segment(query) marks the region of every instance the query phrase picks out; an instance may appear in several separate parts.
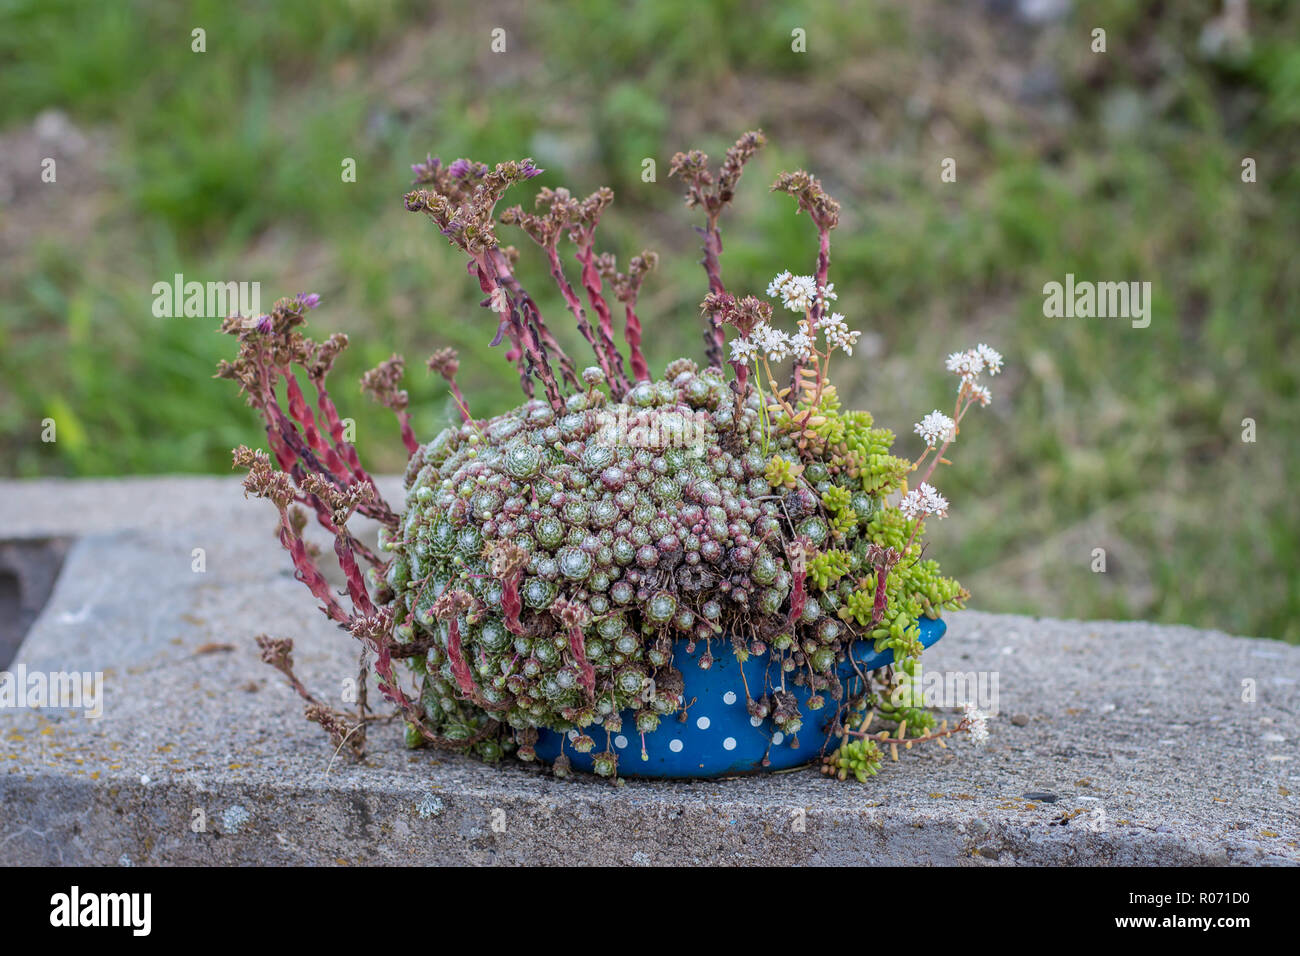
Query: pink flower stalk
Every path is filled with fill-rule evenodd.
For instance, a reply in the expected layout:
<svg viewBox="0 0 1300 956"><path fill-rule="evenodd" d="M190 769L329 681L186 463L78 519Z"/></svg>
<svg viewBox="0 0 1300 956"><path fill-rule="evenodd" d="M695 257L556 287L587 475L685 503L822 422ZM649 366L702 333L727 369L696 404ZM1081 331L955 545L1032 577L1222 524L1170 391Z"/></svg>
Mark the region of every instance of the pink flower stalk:
<svg viewBox="0 0 1300 956"><path fill-rule="evenodd" d="M656 253L646 250L630 260L629 270L626 275L618 271L615 255L607 253L597 257L597 266L602 276L610 282L617 298L625 306L625 340L628 345L633 382L646 381L650 379L649 369L641 348L642 336L641 322L635 311L640 289L646 275L658 266L658 257Z"/></svg>
<svg viewBox="0 0 1300 956"><path fill-rule="evenodd" d="M788 617L788 623L793 626L801 617L805 609L807 596L806 585L806 569L802 562L794 570L792 574L792 589L790 597L790 611Z"/></svg>
<svg viewBox="0 0 1300 956"><path fill-rule="evenodd" d="M448 623L448 633L447 648L451 669L454 677L463 694L469 699L477 699L478 691L464 657L460 638L458 616L453 612Z"/></svg>
<svg viewBox="0 0 1300 956"><path fill-rule="evenodd" d="M631 389L623 368L623 360L614 342L612 315L603 294L603 287L599 272L595 264L594 253L589 236L580 243L576 257L582 266L582 282L590 303L598 318L598 331L605 360L607 380L619 396Z"/></svg>
<svg viewBox="0 0 1300 956"><path fill-rule="evenodd" d="M579 678L589 700L594 700L595 694L595 672L586 655L585 644L582 627L575 623L569 630L569 648L579 672Z"/></svg>
<svg viewBox="0 0 1300 956"><path fill-rule="evenodd" d="M522 603L519 588L519 580L522 572L516 572L502 579L503 590L502 597L502 609L506 628L514 634L521 635L526 632L520 621L520 615L522 611Z"/></svg>
<svg viewBox="0 0 1300 956"><path fill-rule="evenodd" d="M687 186L686 206L703 208L707 224L696 229L703 238L703 258L701 262L708 278L710 294L719 295L727 292L721 278L720 263L722 240L718 225L719 215L732 199L745 165L766 142L761 130L744 133L728 151L716 178L708 168L708 155L698 150L674 154L669 175L679 177ZM709 367L721 368L723 364L725 339L721 315L709 312L704 337Z"/></svg>

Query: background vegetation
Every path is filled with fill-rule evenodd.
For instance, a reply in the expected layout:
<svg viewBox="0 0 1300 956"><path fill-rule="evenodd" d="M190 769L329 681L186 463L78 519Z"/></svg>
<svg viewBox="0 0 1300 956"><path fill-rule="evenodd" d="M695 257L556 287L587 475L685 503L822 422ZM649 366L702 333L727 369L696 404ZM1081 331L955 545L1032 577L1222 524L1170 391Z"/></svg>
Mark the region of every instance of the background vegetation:
<svg viewBox="0 0 1300 956"><path fill-rule="evenodd" d="M417 431L430 436L456 413L422 358L441 344L462 350L462 382L480 416L509 408L518 395L460 263L428 223L402 209L410 163L431 150L445 159L534 157L548 172L532 185L613 186L618 196L604 239L623 259L649 245L665 258L642 298L652 365L698 350L697 304L705 289L689 215L666 168L673 151L698 145L716 156L743 129L763 127L770 141L724 227L723 273L732 289L760 290L780 268L812 271L812 227L765 189L781 168L807 164L845 205L831 264L842 311L871 334L858 362L839 368L842 393L899 431L906 454L918 451L910 423L952 400L942 356L983 340L1007 356L992 406L965 431L941 483L955 514L933 530L933 549L988 609L1086 617L1142 617L1300 640L1300 535L1295 492L1299 281L1293 259L1300 228L1300 5L1256 0L1243 21L1236 3L1033 0L960 3L724 0L420 3L395 0L0 1L0 472L21 476L227 471L231 445L260 440L253 416L211 369L232 347L209 320L153 318L151 284L180 272L189 279L261 281L265 306L281 293L321 292L320 331L346 330L354 341L333 389L377 469L397 470L403 459L391 417L370 407L346 383L394 349L407 355ZM1082 279L1151 281L1156 315L1146 330L1119 320L1045 319L1041 287L1070 273ZM524 275L557 327L561 309L528 253ZM57 184L40 183L40 160L57 158ZM940 183L942 158L957 159L958 183ZM40 442L41 418L57 419L58 442ZM791 29L807 30L808 53L791 52ZM1241 182L1242 158L1256 159L1258 183ZM494 27L507 30L507 53L489 51ZM1089 571L1095 547L1107 549L1107 573ZM357 160L357 183L340 182L344 157ZM1090 51L1093 28L1107 30L1107 53ZM643 158L657 160L658 182L641 182ZM207 52L190 52L193 28L206 29ZM1241 441L1244 417L1257 421L1258 442Z"/></svg>

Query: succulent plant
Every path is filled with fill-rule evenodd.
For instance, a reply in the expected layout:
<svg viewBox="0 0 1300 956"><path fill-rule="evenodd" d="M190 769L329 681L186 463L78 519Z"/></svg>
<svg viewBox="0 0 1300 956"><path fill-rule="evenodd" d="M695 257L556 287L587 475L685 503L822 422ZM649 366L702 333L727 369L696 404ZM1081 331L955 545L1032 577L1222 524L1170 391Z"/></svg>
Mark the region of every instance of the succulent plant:
<svg viewBox="0 0 1300 956"><path fill-rule="evenodd" d="M708 667L717 654L771 653L769 686L749 688L748 710L793 736L806 719L788 685L811 688L807 707L848 706L838 669L856 640L891 649L904 671L920 656L916 618L960 606L968 594L919 553L924 518L945 513L947 504L927 483L922 498L907 490L908 474L920 464L892 454L894 435L865 412L843 410L827 372L832 352L851 354L857 336L829 306L829 232L838 224L838 206L807 173L783 174L773 189L791 194L819 231L817 275L779 274L767 292L803 317L794 336L775 329L771 304L728 293L720 280L718 219L763 135L749 132L736 143L715 175L702 152L677 155L672 172L687 183L687 204L705 211L704 262L710 288L702 306L708 364L678 358L654 378L642 353L636 294L657 259L644 252L621 274L612 256L595 254L594 230L613 193L602 189L581 200L562 189L542 188L534 212L493 210L508 187L541 172L528 160L490 167L465 160L419 163L406 208L426 214L469 261L524 390L524 404L495 418L475 418L456 384L457 356L444 348L428 363L446 382L463 420L422 444L412 432L398 356L364 376L363 389L396 412L409 454L402 511L383 503L345 436L324 379L346 338L315 343L300 332L316 296L281 300L268 316L227 320L223 330L240 337L240 357L218 373L237 381L266 421L272 456L239 448L235 462L249 469L248 491L274 501L282 515L282 541L325 612L368 647L384 694L402 709L410 745L432 743L496 759L508 752L532 760L539 727L568 733L574 751L595 754L596 772L616 777L617 757L606 742L633 710L637 732L649 733L684 704L675 647L705 645L697 666ZM498 240L498 225L517 226L540 247L571 315L597 362L582 369L566 355L512 270L518 253ZM302 537L306 507L335 538L335 552L348 580L349 611L325 583ZM873 774L879 750L860 740L839 751L838 776ZM346 527L356 511L382 523L378 552L370 552ZM975 393L960 390L956 420L928 419L925 434L950 440ZM364 700L354 718L325 711L313 716L328 729L366 723ZM622 307L628 362L618 349L606 281ZM580 278L572 285L558 250L563 239L572 244ZM790 384L778 384L772 364L791 358ZM296 379L301 373L317 387L314 411ZM407 692L395 660L415 676L416 687ZM278 403L282 379L289 409Z"/></svg>
<svg viewBox="0 0 1300 956"><path fill-rule="evenodd" d="M867 777L876 775L881 768L883 756L877 743L869 739L854 739L843 744L827 758L823 766L823 772L845 780L851 775L860 782L866 782Z"/></svg>

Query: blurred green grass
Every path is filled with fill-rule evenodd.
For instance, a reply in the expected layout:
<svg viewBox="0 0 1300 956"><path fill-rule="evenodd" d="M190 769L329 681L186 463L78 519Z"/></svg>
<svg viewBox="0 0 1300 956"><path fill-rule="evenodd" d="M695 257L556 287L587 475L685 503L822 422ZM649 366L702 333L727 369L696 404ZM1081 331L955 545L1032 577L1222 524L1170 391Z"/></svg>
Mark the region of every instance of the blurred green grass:
<svg viewBox="0 0 1300 956"><path fill-rule="evenodd" d="M417 430L428 436L456 415L422 358L447 343L462 351L462 384L480 416L509 408L518 395L460 263L426 222L402 210L410 163L428 153L493 161L532 154L548 173L532 185L616 188L603 242L624 260L648 244L665 258L642 297L652 367L699 348L696 306L705 289L688 215L666 170L673 151L699 145L717 157L739 131L761 125L772 144L747 174L725 232L724 276L732 288L759 291L780 268L810 271L815 251L808 222L765 189L780 169L807 164L845 205L831 264L840 307L879 349L839 368L841 392L898 432L905 453L917 452L909 423L952 399L941 357L984 340L1008 358L992 407L965 430L943 483L955 515L934 529L932 551L975 592L974 606L1064 616L1150 618L1300 640L1300 524L1290 484L1298 459L1295 236L1300 235L1300 7L1275 0L1251 5L1250 49L1211 57L1201 49L1219 3L1080 2L1065 20L1035 29L1005 12L1015 4L739 2L421 4L404 0L287 0L272 4L6 0L0 4L0 142L26 156L44 110L65 113L87 144L60 159L57 186L26 169L0 213L0 468L16 476L227 471L231 445L260 440L254 418L211 369L231 348L210 320L153 318L151 285L180 271L187 279L261 281L264 307L279 294L322 293L314 328L353 336L332 388L376 469L397 470L403 459L390 416L365 404L349 383L393 349L406 353ZM1044 319L1041 286L1070 272L1083 279L1152 281L1156 316L1144 331L1120 321ZM557 328L563 309L527 248L521 275ZM957 158L958 183L939 182L939 161ZM1107 54L1088 50L1092 27L1107 28ZM809 54L790 52L793 28L807 30ZM1241 183L1242 157L1257 160L1259 182ZM489 51L492 28L507 29L507 53ZM40 421L57 420L59 441L40 442ZM1258 443L1240 441L1244 417L1258 421ZM1107 573L1090 572L1093 548L1107 549ZM658 182L641 182L643 158L657 160ZM343 158L357 161L357 182L340 181ZM206 53L190 51L193 28L206 30Z"/></svg>

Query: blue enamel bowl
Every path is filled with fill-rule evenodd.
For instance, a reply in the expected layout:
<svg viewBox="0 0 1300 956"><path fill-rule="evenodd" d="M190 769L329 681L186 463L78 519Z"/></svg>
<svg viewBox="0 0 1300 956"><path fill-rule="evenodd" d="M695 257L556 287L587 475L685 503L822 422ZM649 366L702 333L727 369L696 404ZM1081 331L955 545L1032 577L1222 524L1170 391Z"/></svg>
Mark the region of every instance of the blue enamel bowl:
<svg viewBox="0 0 1300 956"><path fill-rule="evenodd" d="M664 717L656 731L644 735L644 754L642 758L642 736L635 728L635 711L622 712L623 732L614 736L611 747L619 755L618 775L628 777L667 778L707 778L788 769L806 764L818 758L836 710L833 701L814 712L805 705L812 692L806 687L787 686L799 701L804 727L793 738L782 734L770 718L758 720L747 712L745 686L755 690L765 687L771 655L751 656L742 665L728 649L718 654L709 670L698 668L696 658L706 650L703 642L698 643L695 654L686 654L684 639L676 644L677 666L683 674L686 721L679 720L679 713ZM605 730L593 728L588 731L598 744L589 754L577 753L557 732L541 729L535 748L539 759L548 764L560 756L562 743L574 769L592 772L594 754L604 749ZM893 650L875 653L868 641L854 643L853 656L862 671L870 671L893 664ZM928 648L942 637L947 627L941 619L919 618L920 642ZM847 660L840 664L840 675L851 693L858 682L853 663ZM770 764L762 766L765 755Z"/></svg>

